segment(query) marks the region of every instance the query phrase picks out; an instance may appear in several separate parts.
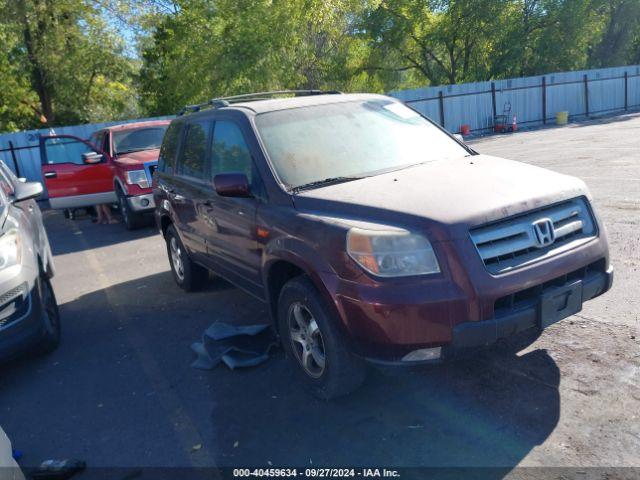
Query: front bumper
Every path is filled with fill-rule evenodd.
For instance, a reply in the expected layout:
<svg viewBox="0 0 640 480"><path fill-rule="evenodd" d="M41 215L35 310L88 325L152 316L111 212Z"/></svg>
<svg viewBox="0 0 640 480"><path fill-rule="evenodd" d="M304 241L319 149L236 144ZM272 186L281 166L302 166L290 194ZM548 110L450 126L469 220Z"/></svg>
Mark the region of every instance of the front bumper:
<svg viewBox="0 0 640 480"><path fill-rule="evenodd" d="M475 322L466 322L456 325L453 329L453 340L445 352L450 355L457 350L476 347L489 346L497 341L534 327L545 328L555 322L580 311L582 303L592 299L606 292L611 288L613 280L613 270L611 266L607 271L588 274L584 279L558 286L551 286L541 289L537 297L529 300L526 305L507 314L492 319ZM543 307L543 298L553 298L555 295L561 298L559 304L550 309ZM579 302L573 305L570 296L572 291L578 291L580 295ZM577 311L573 306L579 304Z"/></svg>
<svg viewBox="0 0 640 480"><path fill-rule="evenodd" d="M136 195L127 197L127 202L129 207L131 211L138 213L145 213L153 211L155 208L155 203L152 192L151 194Z"/></svg>
<svg viewBox="0 0 640 480"><path fill-rule="evenodd" d="M471 272L467 278L474 278L473 283L454 282L446 275L415 281L377 283L349 282L340 279L329 289L353 352L359 356L376 363L406 365L420 363L433 363L452 356L465 349L490 345L498 340L532 328L544 328L554 322L580 311L582 303L604 293L612 287L613 269L608 266L608 254L605 242L595 241L583 248L501 277L490 277L482 272ZM418 362L413 355L409 357L412 361L401 361L411 352L440 348L437 358Z"/></svg>
<svg viewBox="0 0 640 480"><path fill-rule="evenodd" d="M0 305L0 346L0 360L5 360L27 350L38 343L45 334L40 298L36 285L29 292L25 284L21 285L23 291L18 297L14 297Z"/></svg>

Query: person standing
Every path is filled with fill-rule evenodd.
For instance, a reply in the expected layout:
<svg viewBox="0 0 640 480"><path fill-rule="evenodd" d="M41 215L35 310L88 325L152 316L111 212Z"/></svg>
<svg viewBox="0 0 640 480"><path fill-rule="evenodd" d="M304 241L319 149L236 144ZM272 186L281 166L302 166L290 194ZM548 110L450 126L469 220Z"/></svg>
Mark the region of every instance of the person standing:
<svg viewBox="0 0 640 480"><path fill-rule="evenodd" d="M118 220L113 217L111 211L109 204L102 204L96 205L97 219L97 223L102 224L115 224L119 223Z"/></svg>

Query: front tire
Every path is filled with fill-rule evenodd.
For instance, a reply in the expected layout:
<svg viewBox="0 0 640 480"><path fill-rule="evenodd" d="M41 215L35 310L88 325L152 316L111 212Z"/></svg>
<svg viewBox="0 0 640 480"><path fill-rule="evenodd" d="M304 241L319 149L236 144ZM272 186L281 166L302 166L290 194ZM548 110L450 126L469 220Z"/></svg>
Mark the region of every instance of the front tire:
<svg viewBox="0 0 640 480"><path fill-rule="evenodd" d="M278 326L283 345L289 359L294 363L297 374L317 398L328 400L350 393L362 384L366 375L366 366L363 360L354 356L349 350L342 333L337 326L323 299L308 277L301 276L288 281L281 291L278 304Z"/></svg>
<svg viewBox="0 0 640 480"><path fill-rule="evenodd" d="M50 281L45 274L41 274L37 281L37 287L40 298L41 315L43 324L44 336L36 347L36 354L43 355L53 352L59 346L61 334L61 330L60 317L57 302Z"/></svg>
<svg viewBox="0 0 640 480"><path fill-rule="evenodd" d="M141 215L132 211L123 192L118 188L117 191L118 201L124 225L127 230L134 230L140 227L142 218L141 219Z"/></svg>
<svg viewBox="0 0 640 480"><path fill-rule="evenodd" d="M184 290L188 292L200 289L206 282L208 278L208 270L192 261L182 243L173 225L170 225L167 229L165 236L167 247L167 251L174 279L177 285Z"/></svg>

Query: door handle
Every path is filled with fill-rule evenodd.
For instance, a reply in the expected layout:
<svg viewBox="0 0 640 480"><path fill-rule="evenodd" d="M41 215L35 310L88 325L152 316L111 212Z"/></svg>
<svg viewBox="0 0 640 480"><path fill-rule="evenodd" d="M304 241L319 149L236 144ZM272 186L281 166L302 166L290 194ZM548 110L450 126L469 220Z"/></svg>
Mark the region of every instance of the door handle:
<svg viewBox="0 0 640 480"><path fill-rule="evenodd" d="M44 177L47 178L55 178L57 177L57 173L55 172L46 172L45 174L44 172Z"/></svg>

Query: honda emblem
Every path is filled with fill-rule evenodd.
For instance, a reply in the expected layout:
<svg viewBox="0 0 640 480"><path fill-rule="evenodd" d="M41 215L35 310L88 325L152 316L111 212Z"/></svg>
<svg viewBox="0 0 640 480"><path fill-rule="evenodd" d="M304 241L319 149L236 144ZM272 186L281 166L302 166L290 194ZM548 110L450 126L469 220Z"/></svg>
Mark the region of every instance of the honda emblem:
<svg viewBox="0 0 640 480"><path fill-rule="evenodd" d="M542 218L532 223L533 232L536 245L539 248L545 247L552 244L555 240L555 232L554 225L552 220L548 218Z"/></svg>

